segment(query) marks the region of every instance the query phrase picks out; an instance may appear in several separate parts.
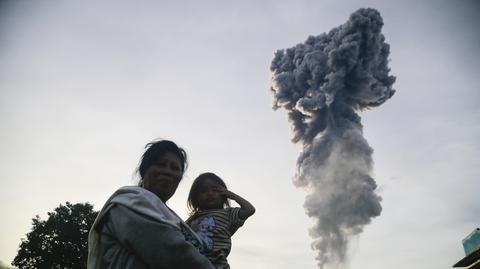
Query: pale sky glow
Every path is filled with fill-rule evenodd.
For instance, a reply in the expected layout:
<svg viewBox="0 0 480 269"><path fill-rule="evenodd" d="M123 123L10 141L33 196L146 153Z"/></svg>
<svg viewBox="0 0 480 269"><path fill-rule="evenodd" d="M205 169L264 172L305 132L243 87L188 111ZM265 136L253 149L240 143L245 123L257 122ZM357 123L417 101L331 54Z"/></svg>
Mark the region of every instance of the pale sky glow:
<svg viewBox="0 0 480 269"><path fill-rule="evenodd" d="M384 211L350 244L349 268L446 269L465 256L460 241L480 224L480 198L478 184L480 177L480 96L478 87L480 35L478 31L480 6L476 1L372 1L339 1L329 0L307 1L139 1L49 1L3 1L0 5L0 214L0 261L10 263L16 254L20 241L31 228L31 220L37 213L43 217L62 202L90 202L98 209L118 187L135 183L133 174L145 144L158 137L173 140L188 151L190 161L186 176L169 204L182 217L187 217L186 198L192 181L201 172L212 171L224 178L229 188L253 203L258 211L233 238L233 248L229 258L232 268L269 269L316 268L315 254L310 248L309 221L303 210L304 192L291 183L300 146L290 143L291 135L285 110L273 111L269 67L275 50L289 47L344 23L352 12L364 6L379 9L384 21L383 33L391 47L391 73L397 77L396 94L383 105L361 114L365 137L374 150L374 176L379 186Z"/></svg>

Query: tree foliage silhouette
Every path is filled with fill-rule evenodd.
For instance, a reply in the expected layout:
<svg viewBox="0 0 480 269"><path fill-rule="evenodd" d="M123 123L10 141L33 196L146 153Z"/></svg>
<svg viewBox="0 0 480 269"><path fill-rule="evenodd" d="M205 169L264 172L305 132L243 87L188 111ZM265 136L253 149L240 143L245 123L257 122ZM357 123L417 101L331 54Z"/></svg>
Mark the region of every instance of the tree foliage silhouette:
<svg viewBox="0 0 480 269"><path fill-rule="evenodd" d="M17 255L12 264L20 268L86 268L88 249L88 233L98 213L93 210L93 206L88 203L83 203L72 204L67 201L65 206L61 204L52 212L48 212L48 220L43 220L37 215L32 220L32 231L27 234L27 238L22 240Z"/></svg>

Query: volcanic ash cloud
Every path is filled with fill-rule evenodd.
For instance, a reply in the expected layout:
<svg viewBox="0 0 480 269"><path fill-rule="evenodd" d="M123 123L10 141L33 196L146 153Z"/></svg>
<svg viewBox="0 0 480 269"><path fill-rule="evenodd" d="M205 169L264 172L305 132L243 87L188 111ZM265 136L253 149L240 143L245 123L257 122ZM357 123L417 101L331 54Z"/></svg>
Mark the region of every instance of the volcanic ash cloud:
<svg viewBox="0 0 480 269"><path fill-rule="evenodd" d="M388 64L389 48L381 31L384 22L376 9L360 9L352 14L346 23L318 36L310 36L305 42L290 48L277 51L271 64L272 78L271 90L274 98L274 109L283 108L287 111L294 135L292 141L302 145L302 150L297 161L297 172L294 180L294 184L307 190L308 194L304 205L306 212L315 222L309 233L313 239L312 248L317 251L318 268L345 268L347 245L352 237L362 232L364 226L370 223L372 218L380 215L382 208L380 203L381 197L374 192L377 186L371 175L373 163L372 156L373 151L363 136L363 127L358 112L380 105L393 96L395 91L392 87L396 77L389 75Z"/></svg>

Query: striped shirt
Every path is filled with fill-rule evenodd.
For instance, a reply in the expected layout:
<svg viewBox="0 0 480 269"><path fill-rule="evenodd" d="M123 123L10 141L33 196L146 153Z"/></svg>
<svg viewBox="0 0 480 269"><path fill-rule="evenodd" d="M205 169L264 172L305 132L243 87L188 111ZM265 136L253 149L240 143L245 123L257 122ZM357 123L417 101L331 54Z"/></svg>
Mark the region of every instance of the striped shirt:
<svg viewBox="0 0 480 269"><path fill-rule="evenodd" d="M206 255L215 266L221 266L224 268L229 268L227 257L231 249L231 237L237 230L237 229L243 225L245 220L239 218L238 215L240 208L236 207L235 208L217 209L201 211L197 212L189 218L188 218L186 222L197 234L201 238L205 245L207 250Z"/></svg>

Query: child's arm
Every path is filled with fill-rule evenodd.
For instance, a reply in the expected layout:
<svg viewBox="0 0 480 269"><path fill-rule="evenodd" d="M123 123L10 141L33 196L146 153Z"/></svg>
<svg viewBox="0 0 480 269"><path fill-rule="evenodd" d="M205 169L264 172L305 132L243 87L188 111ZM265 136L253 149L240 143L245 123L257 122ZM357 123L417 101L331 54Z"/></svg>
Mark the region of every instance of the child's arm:
<svg viewBox="0 0 480 269"><path fill-rule="evenodd" d="M249 217L255 213L255 207L249 202L245 199L238 195L226 189L219 185L216 189L220 194L224 195L228 198L233 200L239 204L240 205L240 209L238 213L238 217L244 220L245 220Z"/></svg>

